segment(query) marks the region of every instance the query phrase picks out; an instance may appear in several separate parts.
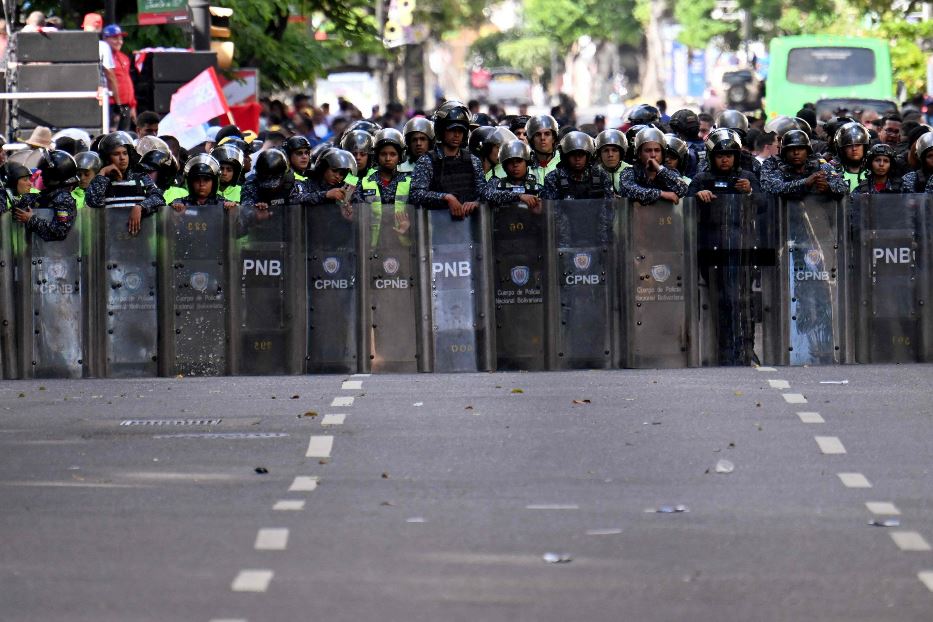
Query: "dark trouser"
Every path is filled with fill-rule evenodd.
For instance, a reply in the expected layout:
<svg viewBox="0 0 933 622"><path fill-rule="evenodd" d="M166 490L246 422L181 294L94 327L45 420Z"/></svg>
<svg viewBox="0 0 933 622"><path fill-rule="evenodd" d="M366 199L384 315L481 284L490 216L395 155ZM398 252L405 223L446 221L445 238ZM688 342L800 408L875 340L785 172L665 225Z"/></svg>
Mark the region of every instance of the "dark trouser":
<svg viewBox="0 0 933 622"><path fill-rule="evenodd" d="M111 131L131 131L133 128L133 120L131 116L131 110L129 106L113 104L111 104Z"/></svg>

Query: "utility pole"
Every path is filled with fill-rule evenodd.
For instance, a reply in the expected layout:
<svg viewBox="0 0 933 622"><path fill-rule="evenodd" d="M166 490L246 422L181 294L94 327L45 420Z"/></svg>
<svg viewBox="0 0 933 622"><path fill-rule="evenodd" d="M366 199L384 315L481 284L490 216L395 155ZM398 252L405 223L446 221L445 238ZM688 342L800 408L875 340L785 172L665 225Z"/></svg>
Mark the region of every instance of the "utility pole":
<svg viewBox="0 0 933 622"><path fill-rule="evenodd" d="M105 13L104 18L105 24L112 24L117 23L116 8L116 0L106 0L105 5Z"/></svg>
<svg viewBox="0 0 933 622"><path fill-rule="evenodd" d="M210 4L209 0L188 0L189 11L191 15L192 35L192 44L195 51L211 51L211 27Z"/></svg>

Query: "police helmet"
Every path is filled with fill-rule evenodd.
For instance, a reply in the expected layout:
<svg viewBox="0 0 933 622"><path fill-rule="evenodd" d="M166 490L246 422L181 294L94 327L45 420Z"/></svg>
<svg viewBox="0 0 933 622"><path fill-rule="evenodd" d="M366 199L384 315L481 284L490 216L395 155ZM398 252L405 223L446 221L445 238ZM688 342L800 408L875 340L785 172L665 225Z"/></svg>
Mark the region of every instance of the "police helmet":
<svg viewBox="0 0 933 622"><path fill-rule="evenodd" d="M53 189L78 183L77 171L78 171L74 158L66 152L59 150L45 151L42 159L39 164L38 168L42 176L42 183L46 188Z"/></svg>
<svg viewBox="0 0 933 622"><path fill-rule="evenodd" d="M824 131L828 137L830 142L832 142L837 131L844 125L855 122L855 119L848 116L835 116L823 123L823 127Z"/></svg>
<svg viewBox="0 0 933 622"><path fill-rule="evenodd" d="M367 120L363 119L352 122L345 130L344 135L350 132L360 130L372 135L382 128L380 124Z"/></svg>
<svg viewBox="0 0 933 622"><path fill-rule="evenodd" d="M764 130L768 133L773 133L777 135L779 139L783 137L783 135L790 131L800 129L798 122L793 117L783 116L779 116L766 123Z"/></svg>
<svg viewBox="0 0 933 622"><path fill-rule="evenodd" d="M867 151L864 158L865 169L869 168L874 159L881 156L886 156L893 162L896 156L896 153L893 147L884 143L879 143L871 146Z"/></svg>
<svg viewBox="0 0 933 622"><path fill-rule="evenodd" d="M470 124L471 130L481 127L491 127L496 125L496 120L490 115L486 113L478 113L474 115Z"/></svg>
<svg viewBox="0 0 933 622"><path fill-rule="evenodd" d="M448 100L441 105L434 113L434 124L435 130L439 135L443 136L444 131L454 128L459 128L463 130L466 136L469 132L469 126L472 116L466 105L459 101L455 100Z"/></svg>
<svg viewBox="0 0 933 622"><path fill-rule="evenodd" d="M244 156L254 153L258 150L257 147L261 147L261 141L255 141L251 143L240 137L236 136L227 136L218 143L218 146L233 145L240 149Z"/></svg>
<svg viewBox="0 0 933 622"><path fill-rule="evenodd" d="M914 145L914 152L920 162L922 167L924 166L923 162L927 154L933 147L933 132L926 132L918 138Z"/></svg>
<svg viewBox="0 0 933 622"><path fill-rule="evenodd" d="M290 157L295 151L302 150L306 150L310 151L312 147L310 141L305 136L299 135L290 137L286 140L284 146L286 154Z"/></svg>
<svg viewBox="0 0 933 622"><path fill-rule="evenodd" d="M359 129L350 131L344 133L340 143L340 148L353 154L360 153L368 153L372 152L374 143L372 135L365 131Z"/></svg>
<svg viewBox="0 0 933 622"><path fill-rule="evenodd" d="M592 137L585 133L580 131L571 131L562 138L559 144L559 149L563 158L574 152L579 151L585 152L590 159L595 155L596 151L595 143Z"/></svg>
<svg viewBox="0 0 933 622"><path fill-rule="evenodd" d="M634 148L636 153L638 153L644 145L650 142L655 142L664 148L666 144L664 133L659 129L652 127L645 127L636 134L634 141Z"/></svg>
<svg viewBox="0 0 933 622"><path fill-rule="evenodd" d="M741 139L737 130L726 128L717 128L709 134L704 144L707 153L714 153L737 152L741 151L742 147Z"/></svg>
<svg viewBox="0 0 933 622"><path fill-rule="evenodd" d="M529 117L525 126L526 133L529 140L535 136L538 132L546 130L552 131L556 141L559 125L555 119L548 114Z"/></svg>
<svg viewBox="0 0 933 622"><path fill-rule="evenodd" d="M76 144L76 152L83 152L89 150L92 142L89 132L75 128L67 128L55 133L52 137L52 141L57 142L64 137L71 138Z"/></svg>
<svg viewBox="0 0 933 622"><path fill-rule="evenodd" d="M124 131L115 131L105 136L99 144L99 152L104 159L109 158L114 150L120 147L125 147L130 158L130 164L133 165L138 156L135 150L135 141L129 133Z"/></svg>
<svg viewBox="0 0 933 622"><path fill-rule="evenodd" d="M836 145L840 148L853 145L869 145L871 138L867 129L858 122L850 122L839 128L835 134L834 140Z"/></svg>
<svg viewBox="0 0 933 622"><path fill-rule="evenodd" d="M508 160L515 159L520 159L530 163L533 161L533 154L530 146L519 138L505 143L500 147L499 155L500 163L505 164Z"/></svg>
<svg viewBox="0 0 933 622"><path fill-rule="evenodd" d="M797 148L801 147L807 150L809 154L813 153L811 142L809 136L803 130L795 129L786 132L783 136L781 142L781 154L783 155L786 149Z"/></svg>
<svg viewBox="0 0 933 622"><path fill-rule="evenodd" d="M633 125L628 128L625 133L626 138L630 147L634 148L634 142L635 138L640 131L651 126L640 124L636 125Z"/></svg>
<svg viewBox="0 0 933 622"><path fill-rule="evenodd" d="M171 150L166 142L156 136L146 136L136 141L135 148L137 153L141 158L150 152L154 150L171 155Z"/></svg>
<svg viewBox="0 0 933 622"><path fill-rule="evenodd" d="M673 133L664 134L664 147L665 155L677 158L678 164L677 168L682 173L686 166L688 152L689 150L686 142Z"/></svg>
<svg viewBox="0 0 933 622"><path fill-rule="evenodd" d="M283 183L287 174L290 173L290 165L286 154L282 151L278 149L268 149L261 152L256 160L255 169L256 181L259 187L265 190L273 191L278 189Z"/></svg>
<svg viewBox="0 0 933 622"><path fill-rule="evenodd" d="M627 119L630 124L637 125L648 125L660 123L661 116L659 110L654 106L647 104L640 104L630 109Z"/></svg>
<svg viewBox="0 0 933 622"><path fill-rule="evenodd" d="M386 128L376 132L373 138L374 144L374 150L377 155L383 146L391 145L395 147L401 159L405 151L405 143L403 134L394 128Z"/></svg>
<svg viewBox="0 0 933 622"><path fill-rule="evenodd" d="M738 133L740 137L744 138L748 130L749 125L747 116L739 110L731 110L725 110L718 115L715 124L716 128L722 128L734 130Z"/></svg>
<svg viewBox="0 0 933 622"><path fill-rule="evenodd" d="M405 138L406 144L411 134L416 133L421 133L428 137L429 141L433 142L435 139L434 125L432 121L424 117L416 117L409 120L403 127L403 133Z"/></svg>
<svg viewBox="0 0 933 622"><path fill-rule="evenodd" d="M804 119L800 117L793 117L794 121L796 122L799 129L803 131L809 136L811 136L813 132L812 128L809 122Z"/></svg>
<svg viewBox="0 0 933 622"><path fill-rule="evenodd" d="M495 128L490 126L481 126L483 127L478 127L471 132L468 141L468 148L471 154L472 154L479 158L483 158L483 144L487 137L494 133Z"/></svg>
<svg viewBox="0 0 933 622"><path fill-rule="evenodd" d="M167 153L157 149L151 149L142 157L137 165L137 169L147 173L158 172L157 183L158 187L164 190L170 186L178 172L178 166L177 162L170 152Z"/></svg>
<svg viewBox="0 0 933 622"><path fill-rule="evenodd" d="M507 126L513 133L519 129L525 129L530 117L527 115L515 115L508 118Z"/></svg>
<svg viewBox="0 0 933 622"><path fill-rule="evenodd" d="M0 170L2 171L6 187L15 193L18 180L25 177L31 177L31 173L29 169L22 164L12 161L7 161Z"/></svg>
<svg viewBox="0 0 933 622"><path fill-rule="evenodd" d="M75 157L75 160L78 170L88 170L92 171L96 174L103 166L100 156L95 152L91 151L79 152Z"/></svg>
<svg viewBox="0 0 933 622"><path fill-rule="evenodd" d="M349 151L342 149L333 148L328 150L322 154L315 169L323 172L326 170L349 170L351 174L357 175L357 162L355 156Z"/></svg>
<svg viewBox="0 0 933 622"><path fill-rule="evenodd" d="M602 148L609 146L615 146L619 148L623 156L628 149L628 141L625 134L616 129L608 129L599 133L595 140L595 144L596 152L599 153Z"/></svg>
<svg viewBox="0 0 933 622"><path fill-rule="evenodd" d="M237 183L245 165L246 157L244 153L237 145L229 142L214 148L210 153L221 165L228 164L234 168L233 183Z"/></svg>
<svg viewBox="0 0 933 622"><path fill-rule="evenodd" d="M220 162L211 155L205 154L198 154L187 161L184 168L184 177L190 193L191 189L191 184L194 179L200 177L206 177L212 180L212 185L211 196L215 195L219 187Z"/></svg>
<svg viewBox="0 0 933 622"><path fill-rule="evenodd" d="M697 134L700 126L697 114L691 110L687 109L682 109L673 113L670 118L669 125L671 129L675 132L681 133L689 136Z"/></svg>

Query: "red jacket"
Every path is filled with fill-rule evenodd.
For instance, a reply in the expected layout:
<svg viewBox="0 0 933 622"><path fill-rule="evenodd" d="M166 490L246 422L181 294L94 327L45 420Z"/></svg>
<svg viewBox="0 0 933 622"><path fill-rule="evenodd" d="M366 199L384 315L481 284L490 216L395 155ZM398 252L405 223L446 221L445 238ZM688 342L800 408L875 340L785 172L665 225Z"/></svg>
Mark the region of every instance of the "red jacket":
<svg viewBox="0 0 933 622"><path fill-rule="evenodd" d="M130 75L130 68L131 62L128 56L120 51L113 51L114 65L114 71L117 89L120 95L121 102L135 108L137 103L136 100L134 87ZM111 103L116 103L114 98L111 96Z"/></svg>

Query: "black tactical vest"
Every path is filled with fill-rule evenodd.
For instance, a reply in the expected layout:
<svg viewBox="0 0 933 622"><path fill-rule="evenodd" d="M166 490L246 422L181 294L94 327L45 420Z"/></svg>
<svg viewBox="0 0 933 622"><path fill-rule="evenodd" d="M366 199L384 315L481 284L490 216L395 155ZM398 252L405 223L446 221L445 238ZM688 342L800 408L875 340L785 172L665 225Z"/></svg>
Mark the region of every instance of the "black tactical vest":
<svg viewBox="0 0 933 622"><path fill-rule="evenodd" d="M454 195L461 203L479 200L479 190L474 179L474 172L471 153L461 149L460 156L446 157L434 151L428 153L433 166L433 175L429 190Z"/></svg>
<svg viewBox="0 0 933 622"><path fill-rule="evenodd" d="M105 195L105 207L109 208L118 207L132 207L141 203L146 197L146 190L141 180L125 180L123 181L112 181Z"/></svg>
<svg viewBox="0 0 933 622"><path fill-rule="evenodd" d="M588 199L601 199L605 198L605 193L600 175L594 166L591 165L587 175L586 173L582 181L576 181L572 179L569 173L565 176L560 176L559 184L561 199L567 199L585 200Z"/></svg>

